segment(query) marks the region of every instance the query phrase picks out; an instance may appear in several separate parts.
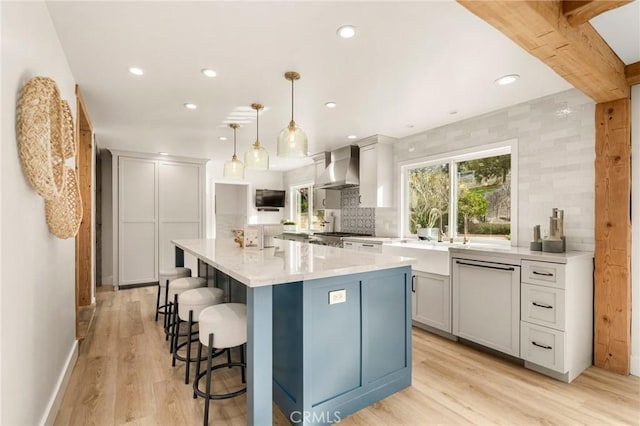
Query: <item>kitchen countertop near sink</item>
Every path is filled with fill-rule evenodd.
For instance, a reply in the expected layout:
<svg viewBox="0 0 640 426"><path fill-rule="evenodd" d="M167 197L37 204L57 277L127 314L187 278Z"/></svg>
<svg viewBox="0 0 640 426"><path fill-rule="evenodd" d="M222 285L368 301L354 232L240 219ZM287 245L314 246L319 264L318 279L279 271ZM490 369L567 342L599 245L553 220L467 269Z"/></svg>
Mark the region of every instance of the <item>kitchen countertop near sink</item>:
<svg viewBox="0 0 640 426"><path fill-rule="evenodd" d="M484 255L489 254L493 257L516 258L538 261L543 261L557 263L567 263L568 259L582 257L594 257L593 252L585 251L569 251L562 253L553 253L537 251L533 251L524 247L498 247L485 244L482 246L472 243L466 246L460 245L451 247L450 252L452 257L465 257L477 255Z"/></svg>

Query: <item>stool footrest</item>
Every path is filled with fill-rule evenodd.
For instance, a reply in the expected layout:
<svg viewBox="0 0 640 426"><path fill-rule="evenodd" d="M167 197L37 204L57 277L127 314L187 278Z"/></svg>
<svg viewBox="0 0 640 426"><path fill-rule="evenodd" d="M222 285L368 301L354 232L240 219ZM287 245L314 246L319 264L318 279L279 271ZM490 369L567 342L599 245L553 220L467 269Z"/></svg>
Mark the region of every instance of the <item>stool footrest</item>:
<svg viewBox="0 0 640 426"><path fill-rule="evenodd" d="M196 375L193 383L194 395L214 400L219 400L232 398L246 393L246 387L237 391L229 393L223 394L211 394L207 395L206 392L199 389L198 386L200 379L206 376L209 371L206 370ZM211 368L212 371L218 369L222 368L241 367L246 367L246 363L236 362L227 363L221 364L216 365Z"/></svg>

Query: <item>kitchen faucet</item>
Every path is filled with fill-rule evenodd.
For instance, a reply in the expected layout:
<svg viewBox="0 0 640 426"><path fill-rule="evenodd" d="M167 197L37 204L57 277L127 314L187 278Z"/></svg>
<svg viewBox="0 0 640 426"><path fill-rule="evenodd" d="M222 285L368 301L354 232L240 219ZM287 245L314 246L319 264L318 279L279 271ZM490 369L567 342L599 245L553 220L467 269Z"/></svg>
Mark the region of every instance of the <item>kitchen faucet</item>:
<svg viewBox="0 0 640 426"><path fill-rule="evenodd" d="M445 235L443 231L442 218L442 212L437 208L432 208L429 213L429 217L430 216L435 213L438 217L438 224L439 222L438 231L438 242L442 242Z"/></svg>

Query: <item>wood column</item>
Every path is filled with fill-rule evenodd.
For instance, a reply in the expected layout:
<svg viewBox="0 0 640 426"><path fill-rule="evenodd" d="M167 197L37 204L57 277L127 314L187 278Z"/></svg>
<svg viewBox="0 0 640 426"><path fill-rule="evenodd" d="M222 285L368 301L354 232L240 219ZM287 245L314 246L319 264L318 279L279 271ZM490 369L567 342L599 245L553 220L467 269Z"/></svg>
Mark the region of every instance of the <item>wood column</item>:
<svg viewBox="0 0 640 426"><path fill-rule="evenodd" d="M631 263L631 234L630 211L631 184L630 145L630 99L625 98L596 104L595 175L595 277L594 302L594 364L618 373L629 374L630 361L631 289L630 283Z"/></svg>

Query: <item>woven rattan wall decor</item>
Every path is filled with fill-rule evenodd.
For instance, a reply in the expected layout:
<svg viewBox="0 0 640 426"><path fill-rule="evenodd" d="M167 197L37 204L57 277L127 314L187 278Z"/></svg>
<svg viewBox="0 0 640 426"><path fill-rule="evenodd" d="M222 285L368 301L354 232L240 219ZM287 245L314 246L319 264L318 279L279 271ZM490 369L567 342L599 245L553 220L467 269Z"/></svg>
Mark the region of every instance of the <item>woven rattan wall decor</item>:
<svg viewBox="0 0 640 426"><path fill-rule="evenodd" d="M79 186L76 171L65 165L65 184L62 192L60 196L45 200L45 209L46 219L50 232L59 238L65 239L73 237L77 234L82 218L83 212Z"/></svg>
<svg viewBox="0 0 640 426"><path fill-rule="evenodd" d="M17 117L17 133L20 157L24 174L28 181L38 194L46 198L58 196L62 190L64 183L64 164L62 138L62 121L63 115L61 101L57 85L50 77L34 77L27 82L23 88L18 104Z"/></svg>
<svg viewBox="0 0 640 426"><path fill-rule="evenodd" d="M20 159L25 177L38 194L45 198L45 216L50 232L59 238L72 238L77 234L83 213L78 178L75 170L65 165L65 161L76 156L77 148L72 114L68 102L60 98L58 87L53 79L46 77L34 77L27 82L21 92L17 110L17 133Z"/></svg>

